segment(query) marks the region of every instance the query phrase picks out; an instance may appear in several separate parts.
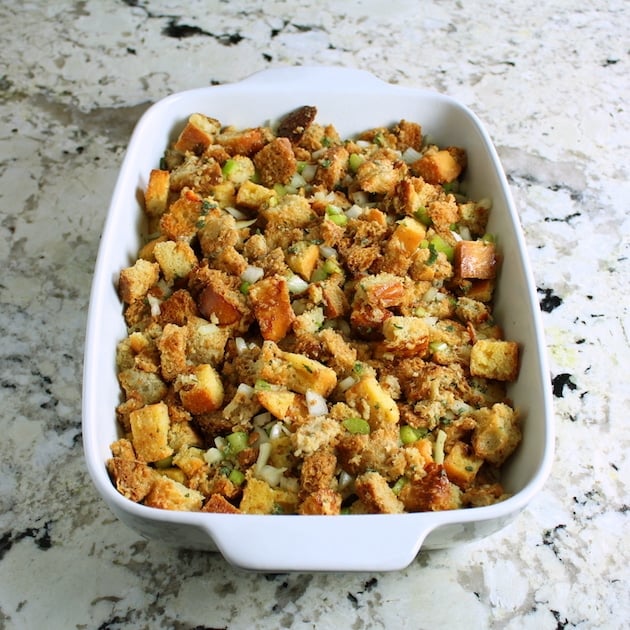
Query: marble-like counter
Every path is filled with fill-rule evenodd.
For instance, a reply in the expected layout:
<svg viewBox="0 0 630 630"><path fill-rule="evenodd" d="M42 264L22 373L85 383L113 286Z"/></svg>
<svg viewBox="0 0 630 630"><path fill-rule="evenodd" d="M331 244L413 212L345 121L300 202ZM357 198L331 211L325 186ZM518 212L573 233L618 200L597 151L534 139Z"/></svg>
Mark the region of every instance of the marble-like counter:
<svg viewBox="0 0 630 630"><path fill-rule="evenodd" d="M629 5L623 0L577 4L568 0L520 3L390 0L300 2L89 0L54 3L35 1L0 5L0 265L0 392L0 628L352 628L623 628L630 622L629 580L628 490L630 323L626 288L630 274L629 166L630 160ZM81 436L81 379L84 329L92 271L110 195L132 126L148 105L170 93L189 88L233 81L265 68L297 64L342 65L368 70L388 82L438 90L461 100L482 118L498 148L521 216L542 307L556 411L556 460L550 479L535 501L506 529L482 541L450 550L421 553L407 570L392 574L312 575L257 575L235 570L218 555L171 550L144 540L114 518L95 492L84 466Z"/></svg>

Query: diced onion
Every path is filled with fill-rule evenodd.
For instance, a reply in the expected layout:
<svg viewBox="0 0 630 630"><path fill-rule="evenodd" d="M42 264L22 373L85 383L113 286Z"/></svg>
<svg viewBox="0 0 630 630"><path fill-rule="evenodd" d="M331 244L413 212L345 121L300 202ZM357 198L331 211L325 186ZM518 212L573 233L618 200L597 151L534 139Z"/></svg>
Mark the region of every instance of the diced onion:
<svg viewBox="0 0 630 630"><path fill-rule="evenodd" d="M361 207L355 203L349 208L345 211L345 215L350 219L357 218L362 215L364 211L362 207Z"/></svg>
<svg viewBox="0 0 630 630"><path fill-rule="evenodd" d="M313 164L308 164L304 166L301 174L303 178L307 183L313 180L315 176L317 169L317 165Z"/></svg>
<svg viewBox="0 0 630 630"><path fill-rule="evenodd" d="M313 159L318 159L326 154L327 150L328 150L327 147L322 147L321 149L313 151L311 155Z"/></svg>
<svg viewBox="0 0 630 630"><path fill-rule="evenodd" d="M478 201L476 205L479 207L490 210L492 207L492 200L489 198L483 198Z"/></svg>
<svg viewBox="0 0 630 630"><path fill-rule="evenodd" d="M160 306L161 303L159 299L154 296L150 294L147 294L147 299L149 303L151 311L151 317L158 317L161 311Z"/></svg>
<svg viewBox="0 0 630 630"><path fill-rule="evenodd" d="M308 411L310 416L315 417L324 415L328 413L328 409L326 399L320 394L312 390L307 389L305 396Z"/></svg>
<svg viewBox="0 0 630 630"><path fill-rule="evenodd" d="M286 468L277 468L270 465L265 465L260 468L257 474L258 478L266 482L269 486L273 487L277 487L280 483Z"/></svg>
<svg viewBox="0 0 630 630"><path fill-rule="evenodd" d="M225 209L228 213L236 219L239 220L244 220L250 218L245 213L238 209L231 206L226 206Z"/></svg>
<svg viewBox="0 0 630 630"><path fill-rule="evenodd" d="M205 460L210 466L219 462L223 459L223 454L219 449L215 447L211 447L205 452L204 457Z"/></svg>
<svg viewBox="0 0 630 630"><path fill-rule="evenodd" d="M443 464L444 460L444 446L446 439L447 435L444 431L440 429L437 433L436 440L434 444L433 453L433 458L436 464Z"/></svg>
<svg viewBox="0 0 630 630"><path fill-rule="evenodd" d="M431 302L435 300L438 293L438 291L436 287L430 287L426 292L423 297L423 299L426 303Z"/></svg>
<svg viewBox="0 0 630 630"><path fill-rule="evenodd" d="M287 280L287 285L288 289L291 294L298 294L303 292L307 290L310 284L298 275L291 275Z"/></svg>
<svg viewBox="0 0 630 630"><path fill-rule="evenodd" d="M338 483L338 490L342 490L348 487L354 481L354 477L342 470L339 476Z"/></svg>
<svg viewBox="0 0 630 630"><path fill-rule="evenodd" d="M407 164L411 164L415 162L421 158L422 154L416 150L409 146L402 154L403 161Z"/></svg>
<svg viewBox="0 0 630 630"><path fill-rule="evenodd" d="M237 352L239 355L244 353L248 348L247 342L246 342L244 338L240 337L236 337L235 340L235 344Z"/></svg>
<svg viewBox="0 0 630 630"><path fill-rule="evenodd" d="M340 381L338 385L339 389L343 392L345 391L354 385L357 381L354 377L350 376L348 376Z"/></svg>
<svg viewBox="0 0 630 630"><path fill-rule="evenodd" d="M264 270L260 267L248 265L245 270L241 273L240 278L245 282L252 284L256 282L261 279L264 275Z"/></svg>
<svg viewBox="0 0 630 630"><path fill-rule="evenodd" d="M236 221L235 226L237 230L249 227L255 223L256 223L257 219L249 219L247 220L240 220Z"/></svg>
<svg viewBox="0 0 630 630"><path fill-rule="evenodd" d="M269 433L269 437L272 441L278 438L283 434L283 424L280 422L276 422L272 424Z"/></svg>
<svg viewBox="0 0 630 630"><path fill-rule="evenodd" d="M368 205L369 201L369 194L364 191L355 191L349 195L354 203L360 206L364 206Z"/></svg>
<svg viewBox="0 0 630 630"><path fill-rule="evenodd" d="M329 259L327 258L337 257L337 251L335 248L328 246L324 245L320 245L319 248L321 253L324 258Z"/></svg>
<svg viewBox="0 0 630 630"><path fill-rule="evenodd" d="M259 449L257 460L254 466L254 471L257 477L260 472L262 468L266 465L271 454L272 446L268 441L264 443L260 444Z"/></svg>
<svg viewBox="0 0 630 630"><path fill-rule="evenodd" d="M460 234L462 240L468 240L466 241L472 240L472 236L470 231L468 227L466 226L460 226L459 229L459 236Z"/></svg>
<svg viewBox="0 0 630 630"><path fill-rule="evenodd" d="M463 237L458 232L451 230L451 234L455 240L456 241L462 241L463 239Z"/></svg>
<svg viewBox="0 0 630 630"><path fill-rule="evenodd" d="M266 425L272 420L272 416L270 412L263 412L251 418L254 425L255 426L261 427Z"/></svg>

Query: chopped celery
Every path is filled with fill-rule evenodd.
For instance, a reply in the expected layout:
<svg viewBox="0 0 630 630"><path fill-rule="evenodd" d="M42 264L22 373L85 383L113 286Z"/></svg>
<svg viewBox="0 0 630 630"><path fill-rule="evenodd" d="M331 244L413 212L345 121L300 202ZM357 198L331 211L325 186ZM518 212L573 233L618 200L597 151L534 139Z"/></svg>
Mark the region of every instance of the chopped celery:
<svg viewBox="0 0 630 630"><path fill-rule="evenodd" d="M155 462L155 466L159 469L163 469L170 468L172 465L173 460L173 456L171 455Z"/></svg>
<svg viewBox="0 0 630 630"><path fill-rule="evenodd" d="M399 495L400 492L405 485L406 485L407 481L405 477L400 477L395 483L392 487L392 490L395 495Z"/></svg>
<svg viewBox="0 0 630 630"><path fill-rule="evenodd" d="M432 220L430 216L426 207L425 206L421 206L414 212L414 216L419 222L428 227L432 224Z"/></svg>
<svg viewBox="0 0 630 630"><path fill-rule="evenodd" d="M330 204L326 206L325 210L327 217L337 225L342 226L346 225L348 221L347 217L340 208L334 205Z"/></svg>
<svg viewBox="0 0 630 630"><path fill-rule="evenodd" d="M408 425L405 425L400 428L400 439L403 444L409 444L413 443L417 441L423 437L423 432L420 430L412 427Z"/></svg>
<svg viewBox="0 0 630 630"><path fill-rule="evenodd" d="M349 167L352 172L356 172L361 165L365 162L365 157L359 154L354 153L349 156Z"/></svg>
<svg viewBox="0 0 630 630"><path fill-rule="evenodd" d="M342 424L347 431L353 434L357 434L366 435L370 433L370 426L368 422L362 418L358 417L350 417L343 421Z"/></svg>
<svg viewBox="0 0 630 630"><path fill-rule="evenodd" d="M239 287L239 291L244 295L247 295L251 286L252 282L242 281Z"/></svg>
<svg viewBox="0 0 630 630"><path fill-rule="evenodd" d="M332 258L328 258L323 265L323 269L327 274L342 273L342 271L337 262Z"/></svg>
<svg viewBox="0 0 630 630"><path fill-rule="evenodd" d="M436 251L444 253L448 260L453 261L455 249L446 241L440 236L436 234L431 238L430 245L433 245Z"/></svg>
<svg viewBox="0 0 630 630"><path fill-rule="evenodd" d="M257 379L255 383L254 389L257 390L269 390L272 388L271 387L270 383L262 379Z"/></svg>
<svg viewBox="0 0 630 630"><path fill-rule="evenodd" d="M245 480L245 475L240 471L236 469L232 469L227 478L235 485L240 486Z"/></svg>
<svg viewBox="0 0 630 630"><path fill-rule="evenodd" d="M240 452L245 449L248 445L248 433L241 431L230 433L226 438L231 453L236 454Z"/></svg>
<svg viewBox="0 0 630 630"><path fill-rule="evenodd" d="M445 342L439 342L435 341L430 343L429 344L429 348L432 353L439 352L446 350L448 346Z"/></svg>
<svg viewBox="0 0 630 630"><path fill-rule="evenodd" d="M329 275L326 271L323 266L321 266L314 270L310 278L311 282L318 282L323 281L327 279Z"/></svg>

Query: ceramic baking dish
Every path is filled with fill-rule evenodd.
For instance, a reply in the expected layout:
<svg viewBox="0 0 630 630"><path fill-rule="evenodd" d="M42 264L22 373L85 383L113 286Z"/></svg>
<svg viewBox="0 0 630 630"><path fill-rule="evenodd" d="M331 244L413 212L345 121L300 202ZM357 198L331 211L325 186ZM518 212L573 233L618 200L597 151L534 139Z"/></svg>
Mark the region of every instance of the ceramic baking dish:
<svg viewBox="0 0 630 630"><path fill-rule="evenodd" d="M550 470L553 448L552 413L549 379L538 303L521 230L508 185L492 142L476 116L452 98L433 92L390 85L365 72L340 68L302 67L264 71L237 83L191 90L166 97L151 107L141 118L132 135L109 208L93 278L86 337L83 392L83 437L87 466L96 487L111 510L124 522L143 536L176 546L218 551L233 565L252 570L271 571L384 571L405 568L422 548L433 549L473 541L499 530L515 518L541 488ZM435 144L464 146L469 155L465 189L470 198L490 197L494 202L488 230L497 235L504 258L496 295L495 313L508 338L520 342L522 349L520 376L508 392L523 417L523 442L505 466L503 483L512 498L492 506L441 512L394 515L307 516L232 515L167 511L136 504L117 493L106 472L110 443L119 437L114 408L121 400L115 368L115 344L126 335L116 284L120 270L133 263L142 240L143 214L140 202L151 168L156 168L166 146L175 138L191 113L202 112L234 126L256 126L273 120L302 105L316 105L319 121L334 124L343 138L361 130L406 119L419 122Z"/></svg>

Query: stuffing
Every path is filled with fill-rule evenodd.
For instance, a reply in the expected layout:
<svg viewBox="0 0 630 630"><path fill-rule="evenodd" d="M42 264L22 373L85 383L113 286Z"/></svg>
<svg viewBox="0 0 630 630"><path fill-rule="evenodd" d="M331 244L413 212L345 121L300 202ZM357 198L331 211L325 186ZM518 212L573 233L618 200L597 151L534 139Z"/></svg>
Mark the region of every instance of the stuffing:
<svg viewBox="0 0 630 630"><path fill-rule="evenodd" d="M139 249L135 263L121 270L117 285L127 332L115 349L121 399L114 409L122 431L106 464L112 483L125 498L154 508L228 514L394 514L489 505L508 497L499 481L501 468L521 442L521 419L508 397L509 384L519 377L519 347L493 318L493 297L502 258L493 237L486 232L492 202L465 198L458 183L468 164L464 147L428 145L420 123L403 119L388 126L375 126L351 138L342 138L334 125L316 122L317 108L307 105L290 112L275 125L239 128L198 112L192 113L145 183L143 216L150 236Z"/></svg>

